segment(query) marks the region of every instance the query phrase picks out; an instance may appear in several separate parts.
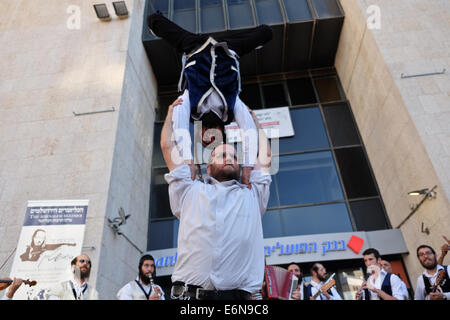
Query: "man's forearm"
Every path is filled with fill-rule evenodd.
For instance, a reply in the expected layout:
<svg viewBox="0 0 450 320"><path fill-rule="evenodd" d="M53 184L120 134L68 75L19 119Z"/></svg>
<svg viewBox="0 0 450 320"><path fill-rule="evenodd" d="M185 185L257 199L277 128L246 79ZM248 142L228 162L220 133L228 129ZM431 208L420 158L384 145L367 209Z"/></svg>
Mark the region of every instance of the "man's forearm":
<svg viewBox="0 0 450 320"><path fill-rule="evenodd" d="M173 107L181 102L181 99L177 99L174 103L169 106L168 111L163 127L161 131L161 138L160 142L163 155L165 161L169 170L171 171L177 167L176 162L179 159L174 159L173 156L176 156L176 152L174 155L175 144L172 140L173 133L172 124Z"/></svg>

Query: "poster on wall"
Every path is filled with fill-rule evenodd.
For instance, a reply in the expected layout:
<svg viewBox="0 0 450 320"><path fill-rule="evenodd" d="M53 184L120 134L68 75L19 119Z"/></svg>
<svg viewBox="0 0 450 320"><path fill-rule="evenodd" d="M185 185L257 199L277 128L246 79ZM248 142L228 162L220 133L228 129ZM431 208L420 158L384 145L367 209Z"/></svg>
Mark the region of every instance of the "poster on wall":
<svg viewBox="0 0 450 320"><path fill-rule="evenodd" d="M73 258L81 254L84 236L86 216L88 207L88 200L63 200L47 201L29 201L24 222L19 239L10 276L11 280L15 277L37 282L35 286L29 286L24 284L19 288L14 296L14 300L40 300L45 299L45 291L61 281L67 280L72 277L70 263Z"/></svg>

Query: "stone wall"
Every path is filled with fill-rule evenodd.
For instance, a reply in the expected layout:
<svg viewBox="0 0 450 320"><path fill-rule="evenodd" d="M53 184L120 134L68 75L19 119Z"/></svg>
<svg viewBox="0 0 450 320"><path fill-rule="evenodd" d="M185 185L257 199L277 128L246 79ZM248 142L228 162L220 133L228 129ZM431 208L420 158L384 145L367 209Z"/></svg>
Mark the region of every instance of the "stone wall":
<svg viewBox="0 0 450 320"><path fill-rule="evenodd" d="M151 167L157 84L150 64L142 44L141 36L145 1L135 1L133 12L126 61L124 81L120 107L107 208L107 216L111 218L117 217L119 208L123 208L126 214L132 214L125 225L121 226L121 230L124 234L133 244L129 243L123 236L114 234L105 222L102 244L97 288L102 299L115 299L115 294L127 281L135 280L140 253L133 245L137 246L141 251L146 251L148 239L149 207L151 176Z"/></svg>
<svg viewBox="0 0 450 320"><path fill-rule="evenodd" d="M396 228L411 210L409 205L420 202L421 197L408 196L409 191L437 186L437 199L427 200L401 229L410 253L405 256L405 263L413 284L422 270L415 253L418 245L425 243L431 245L438 250L443 242L442 235L448 235L450 228L450 209L448 198L450 191L448 182L450 115L450 97L449 74L421 78L401 79L401 73L409 74L438 71L442 67L448 67L449 39L449 19L450 3L445 1L375 0L340 0L346 15L336 59L336 67L347 97L350 102L384 201L392 226ZM381 30L368 28L373 12L369 9L369 5L377 5L381 14ZM431 231L430 235L421 232L422 222Z"/></svg>
<svg viewBox="0 0 450 320"><path fill-rule="evenodd" d="M114 292L126 279L117 278L117 273L134 266L139 256L123 238L113 239L106 218L117 215L117 208L121 207L133 215L124 231L145 250L146 241L150 172L149 154L152 146L154 87L151 83L152 76L140 39L144 0L126 0L131 18L120 20L115 16L111 0L105 1L112 17L111 22L102 22L96 16L91 2L83 0L55 0L49 1L3 0L0 15L0 60L7 63L0 64L0 216L0 262L4 262L14 249L20 235L28 200L77 199L89 199L84 246L96 248L84 250L91 256L93 263L91 283L98 288L101 298L112 298L114 294L104 282L115 279L111 288ZM78 113L108 110L113 108L117 111L75 117L73 112ZM12 257L0 272L0 276L9 276L12 262ZM134 278L135 274L129 271L123 277ZM132 14L136 8L136 17Z"/></svg>

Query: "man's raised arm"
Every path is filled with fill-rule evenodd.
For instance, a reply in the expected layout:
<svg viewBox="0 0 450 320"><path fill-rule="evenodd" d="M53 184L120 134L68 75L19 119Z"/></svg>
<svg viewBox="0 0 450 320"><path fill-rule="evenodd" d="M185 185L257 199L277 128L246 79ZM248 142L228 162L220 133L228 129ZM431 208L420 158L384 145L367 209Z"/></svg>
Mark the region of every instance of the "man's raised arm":
<svg viewBox="0 0 450 320"><path fill-rule="evenodd" d="M167 114L161 133L161 138L160 143L163 156L169 170L170 171L174 170L174 169L183 164L183 160L178 153L178 149L175 147L175 143L172 139L173 133L172 123L173 109L174 106L181 104L182 100L179 98L169 106Z"/></svg>
<svg viewBox="0 0 450 320"><path fill-rule="evenodd" d="M270 143L256 116L253 111L249 107L249 111L255 123L258 133L258 155L254 170L260 170L268 174L271 166L271 159L272 155L271 150Z"/></svg>
<svg viewBox="0 0 450 320"><path fill-rule="evenodd" d="M181 104L183 100L180 97L169 106L168 111L161 133L161 138L160 143L164 159L166 163L169 170L170 171L184 164L188 164L190 168L192 180L195 180L196 172L194 165L192 160L183 160L182 155L181 156L179 150L176 146L174 139L172 139L173 135L173 128L172 124L173 112L173 108Z"/></svg>

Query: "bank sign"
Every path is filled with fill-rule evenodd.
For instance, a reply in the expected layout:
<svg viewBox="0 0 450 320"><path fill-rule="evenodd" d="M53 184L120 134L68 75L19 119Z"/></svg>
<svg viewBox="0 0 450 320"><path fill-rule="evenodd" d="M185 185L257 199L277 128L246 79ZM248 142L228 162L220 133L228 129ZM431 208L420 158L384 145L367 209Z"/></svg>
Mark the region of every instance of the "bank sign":
<svg viewBox="0 0 450 320"><path fill-rule="evenodd" d="M382 255L406 253L408 252L407 248L400 230L396 229L367 232L337 233L287 237L264 239L264 249L267 265L287 264L293 262L299 263L354 259L362 259L362 252L366 249L372 247L378 249ZM175 248L158 250L148 252L154 257L158 275L170 275L177 261L178 256Z"/></svg>

